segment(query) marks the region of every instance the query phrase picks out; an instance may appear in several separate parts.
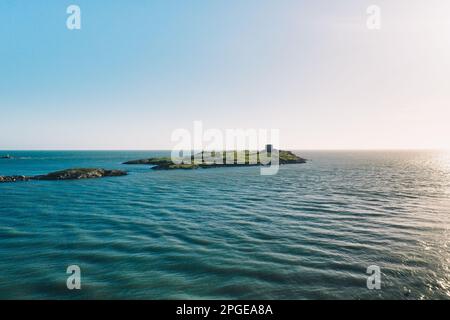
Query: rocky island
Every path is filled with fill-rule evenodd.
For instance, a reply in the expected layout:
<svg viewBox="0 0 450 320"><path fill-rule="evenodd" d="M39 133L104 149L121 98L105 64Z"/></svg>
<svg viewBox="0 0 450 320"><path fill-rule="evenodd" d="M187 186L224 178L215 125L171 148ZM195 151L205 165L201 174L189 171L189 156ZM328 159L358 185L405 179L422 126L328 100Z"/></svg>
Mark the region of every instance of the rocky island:
<svg viewBox="0 0 450 320"><path fill-rule="evenodd" d="M291 164L298 164L305 163L306 159L300 157L289 151L273 150L269 144L264 151L239 151L207 152L203 151L192 156L181 158L176 164L171 158L165 157L144 159L128 161L122 164L131 165L150 165L152 170L198 169L201 168L234 167L257 166L269 166L275 158L280 165ZM95 168L75 168L48 173L44 175L30 176L19 175L7 176L0 176L0 183L14 182L36 180L49 180L53 181L60 180L72 180L87 179L122 176L127 175L127 171L117 170L110 170Z"/></svg>
<svg viewBox="0 0 450 320"><path fill-rule="evenodd" d="M0 183L13 182L23 181L38 180L69 180L88 179L105 177L122 176L127 175L127 172L119 170L110 170L91 168L77 168L75 169L69 169L50 173L45 175L31 176L0 176Z"/></svg>
<svg viewBox="0 0 450 320"><path fill-rule="evenodd" d="M261 160L262 154L270 156L272 152L272 148L269 144L264 151L255 151L257 152L243 151L203 152L198 153L194 156L182 159L181 163L174 163L171 158L166 157L142 159L125 162L126 165L152 165L153 170L193 169L206 168L229 167L258 166L269 165L271 163L263 164ZM307 160L302 158L289 151L278 150L278 161L280 165L305 163ZM217 161L218 159L223 161Z"/></svg>

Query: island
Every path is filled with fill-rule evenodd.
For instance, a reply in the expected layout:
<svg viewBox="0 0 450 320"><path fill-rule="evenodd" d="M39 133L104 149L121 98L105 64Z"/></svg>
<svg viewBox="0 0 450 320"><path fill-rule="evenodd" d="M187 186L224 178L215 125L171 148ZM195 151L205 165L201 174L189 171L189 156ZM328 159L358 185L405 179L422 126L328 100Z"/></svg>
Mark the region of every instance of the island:
<svg viewBox="0 0 450 320"><path fill-rule="evenodd" d="M175 163L171 158L165 157L135 160L124 162L125 165L150 165L153 170L199 169L227 167L266 166L270 166L272 161L281 165L306 163L306 159L299 157L291 151L278 150L272 149L272 145L267 145L266 150L260 151L251 151L247 150L241 151L223 151L219 152L209 151L203 151L192 156L181 158ZM14 182L36 180L48 180L52 181L63 180L73 180L123 176L127 175L127 172L122 170L110 170L95 168L73 168L49 173L44 175L30 176L19 175L5 176L0 176L0 183Z"/></svg>
<svg viewBox="0 0 450 320"><path fill-rule="evenodd" d="M273 151L271 145L267 145L265 151L254 151L252 152L248 150L242 151L235 151L209 152L203 151L191 157L182 158L178 163L174 163L171 158L167 157L153 158L135 160L124 162L125 165L151 165L153 170L163 170L211 168L224 167L238 167L257 166L270 165L270 162L266 164L262 163L261 158L263 155L270 157ZM278 162L280 165L289 164L295 164L306 163L306 159L299 157L290 151L278 150Z"/></svg>
<svg viewBox="0 0 450 320"><path fill-rule="evenodd" d="M69 180L88 179L105 177L109 177L122 176L127 175L127 171L117 170L109 170L93 168L76 168L74 169L69 169L50 173L45 175L31 176L21 176L17 175L13 176L0 176L0 183L15 182L21 181L40 180Z"/></svg>

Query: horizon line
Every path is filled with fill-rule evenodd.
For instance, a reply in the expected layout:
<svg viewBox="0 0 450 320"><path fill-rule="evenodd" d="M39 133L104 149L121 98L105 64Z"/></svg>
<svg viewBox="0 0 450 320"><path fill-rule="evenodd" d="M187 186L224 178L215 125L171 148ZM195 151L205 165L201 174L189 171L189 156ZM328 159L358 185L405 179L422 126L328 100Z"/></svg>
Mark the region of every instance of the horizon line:
<svg viewBox="0 0 450 320"><path fill-rule="evenodd" d="M449 149L436 147L434 148L333 148L281 148L278 150L305 151L449 151ZM56 149L48 149L44 148L42 149L0 149L0 152L6 152L29 151L103 151L107 152L118 151L155 151L172 151L172 149L108 149L101 149L103 148L95 149ZM214 151L219 152L228 150L202 150L205 151ZM236 151L241 151L241 149L237 149ZM193 150L198 152L200 150ZM243 151L247 149L242 149Z"/></svg>

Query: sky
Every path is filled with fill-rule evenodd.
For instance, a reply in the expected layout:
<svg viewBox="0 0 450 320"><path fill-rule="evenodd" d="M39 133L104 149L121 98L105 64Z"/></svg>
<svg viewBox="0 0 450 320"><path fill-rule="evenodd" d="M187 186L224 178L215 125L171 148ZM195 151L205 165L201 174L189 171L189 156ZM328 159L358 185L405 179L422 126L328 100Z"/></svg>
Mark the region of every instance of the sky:
<svg viewBox="0 0 450 320"><path fill-rule="evenodd" d="M43 1L1 0L0 8L0 150L19 149L132 149L160 150L172 148L171 133L180 128L192 130L194 121L202 121L204 128L227 129L279 129L280 147L294 149L399 149L450 148L450 2L446 0L345 0L341 1L261 0L121 0L49 0ZM81 30L68 30L66 8L73 3L81 8ZM381 30L367 28L367 8L375 3L381 10Z"/></svg>

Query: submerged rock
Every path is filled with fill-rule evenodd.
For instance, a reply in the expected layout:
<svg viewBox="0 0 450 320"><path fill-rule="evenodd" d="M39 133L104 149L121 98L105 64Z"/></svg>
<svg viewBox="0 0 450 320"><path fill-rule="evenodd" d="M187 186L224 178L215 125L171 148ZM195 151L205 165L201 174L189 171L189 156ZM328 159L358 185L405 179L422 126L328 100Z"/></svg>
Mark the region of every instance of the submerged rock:
<svg viewBox="0 0 450 320"><path fill-rule="evenodd" d="M127 172L119 170L110 170L91 168L77 168L75 169L69 169L50 173L45 175L31 176L0 176L0 183L35 180L69 180L88 179L105 177L122 176L127 175Z"/></svg>

